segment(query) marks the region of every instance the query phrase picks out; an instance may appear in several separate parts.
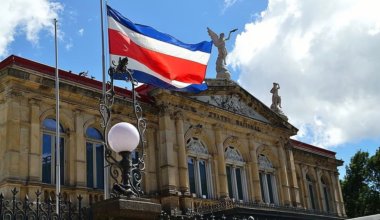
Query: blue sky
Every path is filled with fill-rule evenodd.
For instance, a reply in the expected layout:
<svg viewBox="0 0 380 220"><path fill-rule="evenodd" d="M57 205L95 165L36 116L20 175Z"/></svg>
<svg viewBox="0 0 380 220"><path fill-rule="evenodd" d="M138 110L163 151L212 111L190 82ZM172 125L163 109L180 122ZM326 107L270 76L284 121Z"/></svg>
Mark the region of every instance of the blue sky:
<svg viewBox="0 0 380 220"><path fill-rule="evenodd" d="M289 118L289 122L300 129L296 139L332 150L337 152L337 158L345 160L345 166L357 150L361 149L373 154L380 145L380 112L377 107L380 96L378 89L380 66L378 60L380 56L380 16L375 9L380 7L380 3L375 0L354 1L356 0L314 1L290 0L278 1L268 0L207 0L179 1L171 0L159 1L145 0L133 1L111 0L107 3L134 22L151 26L162 32L168 33L186 43L195 43L210 39L205 29L209 27L217 33L226 32L234 28L239 29L226 44L229 54L227 61L233 79L248 91L269 106L271 97L269 91L274 81L281 85L280 93L282 97L283 111ZM3 15L0 24L0 60L13 53L54 67L54 57L53 18L59 18L59 68L75 72L88 71L90 75L101 81L101 46L99 1L80 1L68 0L64 1L34 0L4 0L0 13ZM217 52L214 47L207 71L206 78L215 78L215 63ZM345 172L343 166L339 168L342 178Z"/></svg>

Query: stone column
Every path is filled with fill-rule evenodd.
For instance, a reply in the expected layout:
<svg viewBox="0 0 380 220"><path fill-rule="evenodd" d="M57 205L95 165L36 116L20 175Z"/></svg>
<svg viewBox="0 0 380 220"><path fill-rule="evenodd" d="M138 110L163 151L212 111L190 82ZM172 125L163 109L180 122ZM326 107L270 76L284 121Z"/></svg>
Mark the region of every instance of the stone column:
<svg viewBox="0 0 380 220"><path fill-rule="evenodd" d="M217 147L218 155L218 170L219 176L218 180L219 184L219 190L218 194L220 198L223 198L228 197L227 178L226 171L226 167L224 153L224 148L223 146L221 125L217 124L214 129L215 131L215 139Z"/></svg>
<svg viewBox="0 0 380 220"><path fill-rule="evenodd" d="M41 167L41 146L42 148L41 139L41 124L39 115L40 113L40 108L37 100L33 99L32 98L29 102L30 106L30 140L29 159L28 170L29 180L32 181L41 181L42 174L40 173Z"/></svg>
<svg viewBox="0 0 380 220"><path fill-rule="evenodd" d="M179 189L182 193L190 195L189 194L189 183L187 165L187 159L185 142L184 135L183 115L182 112L177 112L175 116L176 134L177 138L178 150L178 159L179 179Z"/></svg>
<svg viewBox="0 0 380 220"><path fill-rule="evenodd" d="M293 153L291 146L287 146L287 150L289 155L289 163L291 171L291 179L292 187L291 185L294 195L294 200L295 198L294 204L296 207L300 207L301 206L300 197L299 188L297 180L296 170L294 162L294 158Z"/></svg>
<svg viewBox="0 0 380 220"><path fill-rule="evenodd" d="M178 155L174 155L174 141L175 133L173 129L173 123L170 117L169 107L165 104L160 104L159 123L159 134L160 138L159 149L159 153L160 157L159 160L161 179L160 177L161 187L161 191L165 194L175 194L177 189L176 178L175 177L175 173L176 166L174 162L174 157Z"/></svg>
<svg viewBox="0 0 380 220"><path fill-rule="evenodd" d="M290 206L289 205L291 204L290 195L289 183L287 173L287 171L285 159L286 158L284 150L284 145L282 141L281 141L278 146L278 150L280 163L280 170L281 182L282 186L281 188L283 192L283 199L284 205Z"/></svg>
<svg viewBox="0 0 380 220"><path fill-rule="evenodd" d="M257 152L257 146L255 146L254 135L252 134L250 134L248 135L249 139L249 144L250 154L252 161L251 165L250 163L251 168L252 184L253 198L255 202L261 203L263 202L261 192L260 183L259 172L259 168Z"/></svg>

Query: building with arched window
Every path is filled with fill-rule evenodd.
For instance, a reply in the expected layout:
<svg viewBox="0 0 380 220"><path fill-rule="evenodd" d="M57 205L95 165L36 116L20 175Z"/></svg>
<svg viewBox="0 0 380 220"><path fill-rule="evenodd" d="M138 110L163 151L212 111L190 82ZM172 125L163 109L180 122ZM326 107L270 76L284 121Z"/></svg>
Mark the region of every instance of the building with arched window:
<svg viewBox="0 0 380 220"><path fill-rule="evenodd" d="M209 89L198 94L191 94L169 91L144 85L137 88L144 116L147 122L145 158L146 164L142 185L146 198L153 199L161 204L163 210L185 213L190 210L208 215L224 216L251 216L257 219L344 219L345 212L337 167L342 165L343 161L336 159L334 152L291 139L299 131L283 116L273 111L234 81L219 78L206 80ZM0 190L6 198L11 196L10 189L18 188L20 198L28 194L31 199L38 189L46 198L55 193L55 171L56 149L55 132L57 124L55 120L54 68L16 56L11 56L0 62L0 159ZM65 71L60 70L60 109L61 115L59 123L60 139L60 167L62 191L68 199L82 194L85 204L92 204L104 198L104 135L100 125L99 100L102 96L102 85L99 81ZM131 91L115 87L116 96L112 111L112 124L124 121L135 123L131 100ZM134 161L140 156L138 147L133 154Z"/></svg>

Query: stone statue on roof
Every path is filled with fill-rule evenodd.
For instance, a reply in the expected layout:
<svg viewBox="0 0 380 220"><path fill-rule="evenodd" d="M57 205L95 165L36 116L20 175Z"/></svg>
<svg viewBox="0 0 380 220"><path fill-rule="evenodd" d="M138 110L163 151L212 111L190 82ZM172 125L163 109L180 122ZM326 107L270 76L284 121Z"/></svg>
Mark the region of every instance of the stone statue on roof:
<svg viewBox="0 0 380 220"><path fill-rule="evenodd" d="M272 110L276 110L280 108L282 108L281 105L281 98L278 94L278 90L280 89L280 85L279 84L274 82L273 85L272 89L270 91L272 94L272 103L271 108Z"/></svg>
<svg viewBox="0 0 380 220"><path fill-rule="evenodd" d="M283 118L286 120L287 120L287 117L286 117L281 109L282 108L281 103L281 96L279 96L278 91L280 89L280 85L278 83L274 82L273 81L273 86L271 90L270 91L272 94L272 103L270 107L271 109L272 110L277 113Z"/></svg>
<svg viewBox="0 0 380 220"><path fill-rule="evenodd" d="M230 39L231 33L232 33L238 30L239 29L234 29L230 31L227 38L224 37L224 33L220 33L219 37L214 31L213 31L209 28L207 28L208 33L212 40L214 45L218 48L218 55L216 63L216 66L217 78L221 78L230 79L230 74L227 68L226 69L226 64L227 50L225 46L225 42Z"/></svg>

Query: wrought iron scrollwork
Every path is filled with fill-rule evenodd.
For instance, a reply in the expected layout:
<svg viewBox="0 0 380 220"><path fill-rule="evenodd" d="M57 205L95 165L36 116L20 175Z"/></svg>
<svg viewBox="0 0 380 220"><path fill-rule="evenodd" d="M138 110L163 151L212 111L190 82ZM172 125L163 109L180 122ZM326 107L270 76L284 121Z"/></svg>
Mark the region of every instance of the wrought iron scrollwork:
<svg viewBox="0 0 380 220"><path fill-rule="evenodd" d="M103 129L105 152L105 158L109 167L111 177L115 183L111 193L111 197L128 196L139 197L144 194L141 185L142 179L142 175L145 169L145 165L144 158L145 154L144 152L146 140L145 139L145 133L147 125L143 113L142 108L137 99L137 93L134 88L138 85L138 81L134 79L133 72L127 68L128 62L128 57L123 58L119 58L118 63L112 62L112 66L109 68L108 73L110 77L110 81L107 84L107 89L100 103L100 113L102 118L101 125ZM112 150L110 149L107 134L108 134L111 117L111 110L115 99L114 80L123 80L131 83L132 89L132 98L133 112L136 118L136 125L140 138L140 147L138 147L140 154L136 161L130 165L130 171L125 179L125 174L123 174L123 164L127 163L124 161L119 161L114 158L112 154ZM130 154L126 155L121 155L127 159L131 161ZM120 182L120 178L127 180Z"/></svg>

